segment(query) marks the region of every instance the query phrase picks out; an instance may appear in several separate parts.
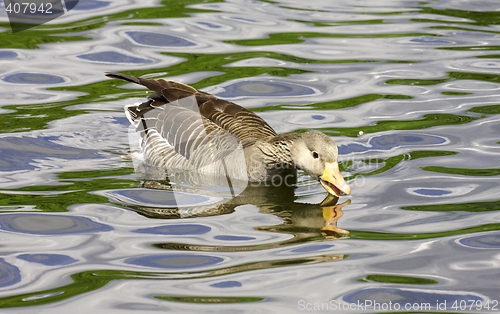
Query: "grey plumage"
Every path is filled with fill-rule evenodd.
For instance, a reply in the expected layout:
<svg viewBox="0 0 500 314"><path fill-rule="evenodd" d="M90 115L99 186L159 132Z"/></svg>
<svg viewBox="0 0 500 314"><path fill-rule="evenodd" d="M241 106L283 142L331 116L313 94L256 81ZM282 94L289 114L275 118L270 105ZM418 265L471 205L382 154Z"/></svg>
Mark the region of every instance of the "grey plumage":
<svg viewBox="0 0 500 314"><path fill-rule="evenodd" d="M338 168L337 160L338 156L336 144L325 134L315 131L278 135L264 120L254 113L236 104L183 84L171 81L140 78L118 73L106 73L108 77L121 79L144 86L155 92L143 104L126 106L127 117L141 135L142 139L141 148L147 163L170 171L187 170L212 175L225 174L235 179L261 182L271 180L277 176L296 175L296 169L302 169L322 182L323 186L332 194L338 194L339 190L347 194L350 190L339 173L340 181L325 183L326 170L334 165ZM335 189L332 185L344 185Z"/></svg>

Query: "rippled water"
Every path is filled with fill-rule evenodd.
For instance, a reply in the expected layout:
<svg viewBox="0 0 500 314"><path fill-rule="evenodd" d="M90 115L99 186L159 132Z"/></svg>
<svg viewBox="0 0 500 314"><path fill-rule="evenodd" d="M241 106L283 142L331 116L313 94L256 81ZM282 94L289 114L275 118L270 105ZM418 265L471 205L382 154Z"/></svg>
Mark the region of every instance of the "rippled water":
<svg viewBox="0 0 500 314"><path fill-rule="evenodd" d="M500 251L500 135L500 17L497 1L299 1L116 1L82 0L71 12L47 24L12 35L3 4L0 8L0 301L1 313L63 313L192 312L285 313L317 311L364 312L407 310L457 310L487 312L499 311ZM250 187L230 202L223 194L184 192L177 199L135 171L129 158L128 125L122 107L145 98L146 90L103 77L106 70L174 79L243 104L265 118L279 133L313 128L324 132L338 141L342 168L353 189L352 196L323 204L324 188L302 175L295 189L283 187ZM382 308L338 307L378 302Z"/></svg>

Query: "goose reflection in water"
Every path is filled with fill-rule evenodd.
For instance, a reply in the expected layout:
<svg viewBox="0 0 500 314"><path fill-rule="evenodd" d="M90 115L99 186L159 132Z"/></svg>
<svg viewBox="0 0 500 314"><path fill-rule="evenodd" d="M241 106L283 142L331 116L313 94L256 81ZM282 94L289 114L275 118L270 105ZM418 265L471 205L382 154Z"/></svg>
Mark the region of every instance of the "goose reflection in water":
<svg viewBox="0 0 500 314"><path fill-rule="evenodd" d="M301 203L295 193L296 185L249 185L232 198L232 192L223 188L217 189L213 185L201 187L185 183L199 180L198 174L180 173L176 175L169 174L169 178L176 182L161 180L144 180L142 184L143 189L135 189L138 193L133 196L135 203L121 199L121 202L127 203L128 207L149 218L172 219L202 217L229 214L234 212L238 206L247 205L252 205L258 208L260 214L271 214L280 218L283 222L278 225L256 227L258 230L290 234L294 235L293 243L301 240L322 237L330 239L345 237L350 233L338 227L337 223L343 214L342 208L351 203L350 199L340 203L338 197L329 194L320 204ZM199 201L204 195L211 201L207 202ZM152 201L155 197L159 197L156 201L157 206L153 205ZM166 197L170 201L165 201Z"/></svg>

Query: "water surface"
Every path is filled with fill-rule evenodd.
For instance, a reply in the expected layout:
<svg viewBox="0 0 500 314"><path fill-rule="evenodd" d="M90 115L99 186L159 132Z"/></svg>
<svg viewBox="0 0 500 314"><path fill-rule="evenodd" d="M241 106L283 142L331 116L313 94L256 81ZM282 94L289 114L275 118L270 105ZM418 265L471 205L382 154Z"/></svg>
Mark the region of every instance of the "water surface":
<svg viewBox="0 0 500 314"><path fill-rule="evenodd" d="M0 5L0 261L0 305L2 313L175 312L301 313L316 310L348 312L339 306L393 302L393 308L350 308L349 312L444 311L488 312L498 311L500 268L499 180L500 172L500 20L497 1L320 1L127 1L80 1L72 11L47 24L12 35L4 7ZM259 114L280 133L313 129L325 132L339 144L342 171L352 186L352 196L321 204L326 195L324 188L303 174L295 187L250 187L230 202L223 192L205 193L185 191L177 208L170 193L136 172L129 157L128 125L122 106L144 100L146 90L104 77L107 70L180 81L236 102Z"/></svg>

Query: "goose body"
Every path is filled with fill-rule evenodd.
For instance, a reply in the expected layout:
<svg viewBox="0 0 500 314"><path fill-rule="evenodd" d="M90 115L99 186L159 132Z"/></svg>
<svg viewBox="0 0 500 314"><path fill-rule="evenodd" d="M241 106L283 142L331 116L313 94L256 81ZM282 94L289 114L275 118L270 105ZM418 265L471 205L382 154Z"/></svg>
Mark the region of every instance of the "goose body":
<svg viewBox="0 0 500 314"><path fill-rule="evenodd" d="M301 169L320 181L329 193L338 196L350 193L350 188L341 175L338 166L338 150L334 141L321 132L290 133L278 135L262 118L250 111L234 103L174 81L159 80L140 78L119 73L106 73L108 77L120 79L142 85L154 92L140 105L126 105L125 110L128 119L142 138L141 147L144 160L151 165L171 171L194 171L209 175L226 175L233 179L260 182L286 178L295 178L297 169Z"/></svg>

